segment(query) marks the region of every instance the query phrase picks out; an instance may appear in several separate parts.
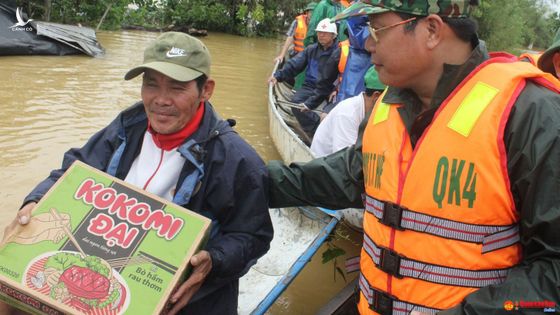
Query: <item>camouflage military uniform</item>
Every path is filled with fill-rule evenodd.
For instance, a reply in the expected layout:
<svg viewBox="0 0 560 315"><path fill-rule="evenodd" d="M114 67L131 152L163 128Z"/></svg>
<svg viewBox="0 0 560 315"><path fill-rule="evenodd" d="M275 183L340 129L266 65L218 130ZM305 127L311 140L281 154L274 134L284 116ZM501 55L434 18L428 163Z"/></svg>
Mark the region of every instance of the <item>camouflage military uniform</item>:
<svg viewBox="0 0 560 315"><path fill-rule="evenodd" d="M372 0L370 5L360 2L355 3L345 10L333 18L333 21L339 21L354 16L377 14L391 11L422 16L426 16L430 14L436 14L443 17L452 17L457 18L468 17L471 13L474 7L469 0L423 0L419 1L411 0Z"/></svg>

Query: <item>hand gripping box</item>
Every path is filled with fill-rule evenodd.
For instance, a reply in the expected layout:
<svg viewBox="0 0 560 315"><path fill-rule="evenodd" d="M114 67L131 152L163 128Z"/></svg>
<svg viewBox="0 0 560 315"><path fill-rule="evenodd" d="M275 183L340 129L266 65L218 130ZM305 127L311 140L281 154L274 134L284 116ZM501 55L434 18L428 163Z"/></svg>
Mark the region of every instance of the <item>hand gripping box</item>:
<svg viewBox="0 0 560 315"><path fill-rule="evenodd" d="M210 220L149 193L140 190L80 162L75 162L37 205L27 226L18 226L10 235L5 235L0 251L0 298L8 303L33 314L132 314L136 315L164 313L167 301L173 290L184 281L190 257L203 245L208 235Z"/></svg>

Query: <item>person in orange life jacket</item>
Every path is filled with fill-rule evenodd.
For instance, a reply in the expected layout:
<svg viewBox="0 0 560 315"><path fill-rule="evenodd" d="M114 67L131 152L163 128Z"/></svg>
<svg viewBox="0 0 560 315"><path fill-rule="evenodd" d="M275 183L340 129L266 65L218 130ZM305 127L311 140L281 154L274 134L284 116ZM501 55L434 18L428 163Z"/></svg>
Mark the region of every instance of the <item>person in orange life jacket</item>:
<svg viewBox="0 0 560 315"><path fill-rule="evenodd" d="M4 235L9 235L15 226L29 222L31 211L39 200L74 161L78 160L138 187L212 219L212 231L206 247L191 258L192 274L171 296L172 307L169 314L237 314L238 280L268 249L273 233L266 197L266 168L258 154L224 120L220 119L208 100L213 94L215 81L209 77L211 61L208 49L201 41L184 33L168 32L161 35L145 49L143 64L130 70L124 77L129 80L142 74L141 101L120 113L114 121L90 138L82 148L72 149L65 154L61 169L54 171L25 198L23 207Z"/></svg>
<svg viewBox="0 0 560 315"><path fill-rule="evenodd" d="M360 263L358 310L362 314L505 314L504 304L510 301L549 301L548 305L560 303L560 229L560 131L560 84L551 74L542 72L533 65L506 54L489 54L476 34L476 23L467 16L478 1L449 0L433 1L375 0L372 5L354 12L348 10L336 18L368 14L371 37L365 42L380 79L389 88L378 100L370 116L363 125L354 146L306 163L295 163L288 166L276 161L268 162L270 207L312 205L335 209L364 206L364 239ZM533 314L534 309L519 307L517 314Z"/></svg>
<svg viewBox="0 0 560 315"><path fill-rule="evenodd" d="M309 110L317 108L328 96L334 90L334 84L338 76L338 66L340 58L340 50L336 36L337 32L336 25L327 18L320 22L316 28L318 36L319 42L309 46L301 53L286 63L283 68L275 72L268 80L269 84L275 84L293 78L302 71L306 69L306 76L303 86L292 96L291 102L299 104L301 108L292 108L292 111L305 132L306 132L311 139L320 121L319 115Z"/></svg>
<svg viewBox="0 0 560 315"><path fill-rule="evenodd" d="M295 18L286 34L287 37L280 53L277 57L274 58L274 62L282 63L286 54L291 45L294 44L293 50L291 51L290 56L291 57L304 50L304 46L303 42L305 38L307 31L307 26L311 17L313 11L317 4L314 2L310 2L306 7L303 14L300 15Z"/></svg>
<svg viewBox="0 0 560 315"><path fill-rule="evenodd" d="M538 61L538 67L542 70L550 73L554 75L558 78L560 78L560 27L556 33L553 43L540 57Z"/></svg>

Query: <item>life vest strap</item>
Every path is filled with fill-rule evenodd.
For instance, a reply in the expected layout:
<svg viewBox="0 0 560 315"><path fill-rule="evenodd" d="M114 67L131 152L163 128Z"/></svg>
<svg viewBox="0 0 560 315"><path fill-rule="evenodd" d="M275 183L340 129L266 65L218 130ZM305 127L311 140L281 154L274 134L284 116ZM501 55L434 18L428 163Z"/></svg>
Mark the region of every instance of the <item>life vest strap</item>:
<svg viewBox="0 0 560 315"><path fill-rule="evenodd" d="M366 278L360 273L359 282L359 286L360 290L368 302L372 310L382 315L409 315L413 310L428 314L435 314L440 310L406 302L399 300L395 297L379 290L372 288Z"/></svg>
<svg viewBox="0 0 560 315"><path fill-rule="evenodd" d="M390 249L379 246L364 232L363 247L365 251L377 267L387 273L398 278L409 277L436 283L448 285L479 288L504 282L511 269L512 268L489 270L480 270L482 271L460 269L425 263L407 258Z"/></svg>
<svg viewBox="0 0 560 315"><path fill-rule="evenodd" d="M400 230L407 229L439 236L445 238L458 240L473 243L482 244L482 253L484 253L510 246L520 241L519 228L517 224L504 226L478 225L459 222L428 215L410 210L393 203L381 201L367 195L364 201L366 211L376 217L383 224Z"/></svg>

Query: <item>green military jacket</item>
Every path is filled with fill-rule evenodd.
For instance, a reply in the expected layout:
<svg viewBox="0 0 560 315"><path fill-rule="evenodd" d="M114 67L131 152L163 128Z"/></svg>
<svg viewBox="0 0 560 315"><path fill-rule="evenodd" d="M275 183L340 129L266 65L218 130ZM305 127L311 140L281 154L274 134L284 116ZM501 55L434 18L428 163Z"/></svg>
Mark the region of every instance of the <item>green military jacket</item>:
<svg viewBox="0 0 560 315"><path fill-rule="evenodd" d="M523 248L523 261L511 271L504 283L482 288L466 297L462 303L454 308L440 312L440 314L503 314L505 301L552 301L556 303L556 311L560 308L560 95L529 81L516 101L512 110L504 133L510 184L516 207L520 214L521 243ZM361 195L365 193L362 169L362 137L368 118L361 125L356 145L305 164L295 163L287 167L278 161L269 162L270 207L312 205L335 209L354 207L363 207ZM445 65L443 74L438 83L430 109L422 111L421 101L411 90L390 87L384 97L383 102L403 104L399 112L414 145L430 122L436 110L465 77L488 57L485 47L481 42L473 51L467 62L462 65ZM535 312L535 309L518 309L515 314Z"/></svg>

